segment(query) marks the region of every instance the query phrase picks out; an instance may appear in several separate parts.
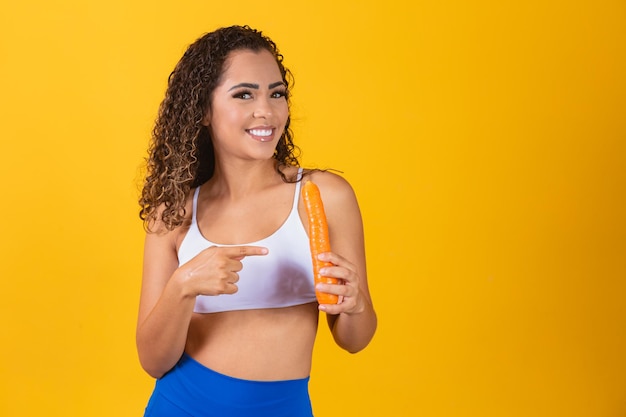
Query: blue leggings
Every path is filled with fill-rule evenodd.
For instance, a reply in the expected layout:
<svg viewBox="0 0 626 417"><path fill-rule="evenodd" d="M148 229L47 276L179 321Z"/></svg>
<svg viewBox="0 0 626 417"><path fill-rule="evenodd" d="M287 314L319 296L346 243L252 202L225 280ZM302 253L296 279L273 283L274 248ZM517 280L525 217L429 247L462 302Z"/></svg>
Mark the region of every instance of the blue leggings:
<svg viewBox="0 0 626 417"><path fill-rule="evenodd" d="M308 388L309 377L301 379L280 381L255 381L240 379L218 373L199 363L185 353L175 367L156 382L156 386L146 408L144 417L292 417L313 417Z"/></svg>

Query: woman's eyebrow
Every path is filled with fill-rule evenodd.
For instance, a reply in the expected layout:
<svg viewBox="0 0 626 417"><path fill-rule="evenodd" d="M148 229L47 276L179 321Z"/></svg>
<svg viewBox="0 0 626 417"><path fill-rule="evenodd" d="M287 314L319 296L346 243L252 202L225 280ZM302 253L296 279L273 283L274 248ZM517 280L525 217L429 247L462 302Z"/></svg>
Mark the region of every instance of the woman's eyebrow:
<svg viewBox="0 0 626 417"><path fill-rule="evenodd" d="M230 88L228 91L230 91L234 89L243 87L253 89L259 89L259 85L258 84L248 83L240 83Z"/></svg>
<svg viewBox="0 0 626 417"><path fill-rule="evenodd" d="M234 89L243 87L253 89L259 89L259 84L249 83L247 83L243 82L245 83L240 83L230 88L228 91L234 90ZM279 81L269 85L267 88L272 89L285 84L281 81Z"/></svg>
<svg viewBox="0 0 626 417"><path fill-rule="evenodd" d="M285 85L283 81L278 81L280 82L276 82L269 85L268 88L271 89L281 86L283 86Z"/></svg>

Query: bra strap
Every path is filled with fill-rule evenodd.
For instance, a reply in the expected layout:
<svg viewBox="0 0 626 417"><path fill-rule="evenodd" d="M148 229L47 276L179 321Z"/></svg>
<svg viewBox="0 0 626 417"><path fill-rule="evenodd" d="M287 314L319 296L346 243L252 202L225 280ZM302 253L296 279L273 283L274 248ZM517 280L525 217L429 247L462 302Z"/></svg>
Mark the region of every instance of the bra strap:
<svg viewBox="0 0 626 417"><path fill-rule="evenodd" d="M200 188L199 186L195 189L194 193L192 207L192 224L195 224L196 222L197 204L199 193Z"/></svg>
<svg viewBox="0 0 626 417"><path fill-rule="evenodd" d="M301 168L298 169L297 180L295 190L294 200L293 201L292 212L297 212L297 209L298 205L301 186L302 183L303 169Z"/></svg>

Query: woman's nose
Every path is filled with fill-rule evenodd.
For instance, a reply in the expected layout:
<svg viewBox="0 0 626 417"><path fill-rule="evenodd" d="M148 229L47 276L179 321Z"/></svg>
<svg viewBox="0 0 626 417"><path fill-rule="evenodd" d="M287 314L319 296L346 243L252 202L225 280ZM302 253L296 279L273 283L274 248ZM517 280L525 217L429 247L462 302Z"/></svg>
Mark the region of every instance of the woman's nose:
<svg viewBox="0 0 626 417"><path fill-rule="evenodd" d="M260 99L258 100L257 100L255 109L253 113L253 116L259 118L264 117L268 117L272 115L272 111L271 106L268 100L266 99Z"/></svg>

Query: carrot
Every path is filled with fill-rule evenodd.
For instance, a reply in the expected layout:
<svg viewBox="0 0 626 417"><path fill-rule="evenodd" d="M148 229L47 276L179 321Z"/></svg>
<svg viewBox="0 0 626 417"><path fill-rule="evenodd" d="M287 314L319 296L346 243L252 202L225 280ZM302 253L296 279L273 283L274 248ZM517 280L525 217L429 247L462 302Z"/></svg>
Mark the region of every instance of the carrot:
<svg viewBox="0 0 626 417"><path fill-rule="evenodd" d="M320 269L327 266L332 266L332 263L319 260L318 254L331 251L329 237L328 226L323 204L318 187L312 181L306 181L302 187L302 196L308 220L308 233L311 252L315 284L322 283L337 284L339 280L335 278L325 277L320 274ZM320 304L337 304L338 300L338 296L333 294L323 293L316 290L316 298Z"/></svg>

